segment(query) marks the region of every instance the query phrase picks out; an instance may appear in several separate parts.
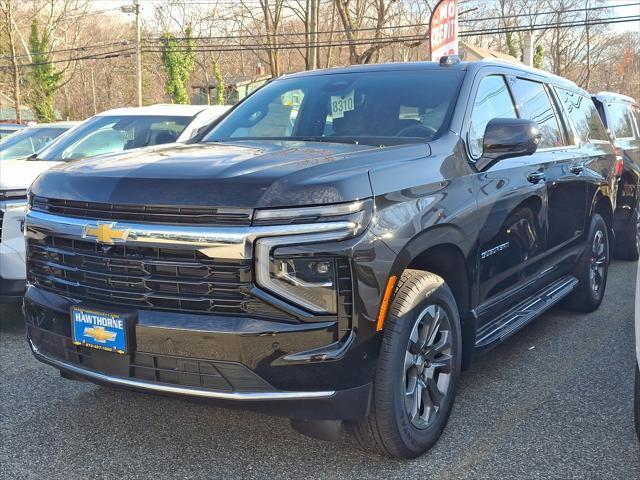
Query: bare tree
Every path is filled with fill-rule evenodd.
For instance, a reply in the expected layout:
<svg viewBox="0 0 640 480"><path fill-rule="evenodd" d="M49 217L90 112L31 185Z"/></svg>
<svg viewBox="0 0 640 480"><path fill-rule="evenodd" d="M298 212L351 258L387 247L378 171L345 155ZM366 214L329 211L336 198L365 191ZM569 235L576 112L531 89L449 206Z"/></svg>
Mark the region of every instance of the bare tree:
<svg viewBox="0 0 640 480"><path fill-rule="evenodd" d="M0 0L0 11L3 15L2 30L6 33L8 42L9 60L11 66L11 70L13 93L13 102L16 116L16 120L19 124L21 120L20 106L21 102L19 62L16 56L16 51L14 27L14 9L13 0Z"/></svg>
<svg viewBox="0 0 640 480"><path fill-rule="evenodd" d="M336 9L342 23L349 50L349 63L354 64L361 64L370 63L374 60L374 56L383 48L393 43L391 39L385 40L386 34L384 30L388 23L398 14L395 8L398 4L398 0L335 0ZM372 25L373 36L369 38L371 42L361 41L365 38L361 31L365 25Z"/></svg>

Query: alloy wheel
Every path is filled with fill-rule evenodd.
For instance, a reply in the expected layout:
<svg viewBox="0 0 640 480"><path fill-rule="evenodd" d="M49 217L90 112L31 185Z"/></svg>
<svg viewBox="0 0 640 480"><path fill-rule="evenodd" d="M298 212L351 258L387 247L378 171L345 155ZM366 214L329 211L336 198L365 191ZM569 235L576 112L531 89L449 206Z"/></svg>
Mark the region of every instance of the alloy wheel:
<svg viewBox="0 0 640 480"><path fill-rule="evenodd" d="M592 246L590 266L590 282L592 291L597 295L599 295L603 287L605 276L605 272L607 261L607 254L605 233L601 230L597 230L594 236Z"/></svg>
<svg viewBox="0 0 640 480"><path fill-rule="evenodd" d="M419 316L412 329L405 354L403 387L405 408L413 425L419 429L425 429L432 425L436 419L443 403L449 392L453 359L452 354L452 336L450 319L445 310L439 306L433 304L426 307Z"/></svg>

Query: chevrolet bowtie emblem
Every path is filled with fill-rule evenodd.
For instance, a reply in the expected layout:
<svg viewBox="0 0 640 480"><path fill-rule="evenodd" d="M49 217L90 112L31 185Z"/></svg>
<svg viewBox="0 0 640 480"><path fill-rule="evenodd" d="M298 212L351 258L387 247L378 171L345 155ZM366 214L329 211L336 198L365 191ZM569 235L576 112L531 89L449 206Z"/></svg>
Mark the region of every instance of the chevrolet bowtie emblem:
<svg viewBox="0 0 640 480"><path fill-rule="evenodd" d="M87 337L93 338L96 342L104 343L108 341L113 341L116 337L116 332L112 332L104 329L105 327L97 326L95 327L86 327L84 330L83 335Z"/></svg>
<svg viewBox="0 0 640 480"><path fill-rule="evenodd" d="M85 225L82 235L83 238L96 238L99 243L112 244L116 243L116 241L124 242L127 238L129 230L125 229L114 229L114 223L99 223L96 225Z"/></svg>

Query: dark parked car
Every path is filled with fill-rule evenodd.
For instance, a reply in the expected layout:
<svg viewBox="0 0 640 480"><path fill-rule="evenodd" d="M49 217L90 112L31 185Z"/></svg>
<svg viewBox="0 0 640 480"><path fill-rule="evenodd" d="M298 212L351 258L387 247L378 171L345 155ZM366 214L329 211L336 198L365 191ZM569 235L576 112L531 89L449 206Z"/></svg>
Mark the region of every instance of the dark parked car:
<svg viewBox="0 0 640 480"><path fill-rule="evenodd" d="M244 407L289 416L298 430L326 438L334 436L344 421L362 446L396 457L416 457L436 443L451 413L460 373L474 355L494 347L559 301L582 312L599 307L606 287L613 219L616 154L588 94L567 80L530 69L498 62L463 63L452 57L440 62L376 65L300 73L276 79L248 97L196 144L163 146L66 165L43 173L31 187L27 226L29 284L24 303L29 342L36 358L59 369L63 376L150 392L198 397L233 407Z"/></svg>
<svg viewBox="0 0 640 480"><path fill-rule="evenodd" d="M609 92L603 92L593 96L593 100L608 131L612 141L622 159L618 173L619 179L618 184L616 208L614 214L614 228L616 235L615 253L617 257L627 260L637 260L640 256L640 106L633 98Z"/></svg>

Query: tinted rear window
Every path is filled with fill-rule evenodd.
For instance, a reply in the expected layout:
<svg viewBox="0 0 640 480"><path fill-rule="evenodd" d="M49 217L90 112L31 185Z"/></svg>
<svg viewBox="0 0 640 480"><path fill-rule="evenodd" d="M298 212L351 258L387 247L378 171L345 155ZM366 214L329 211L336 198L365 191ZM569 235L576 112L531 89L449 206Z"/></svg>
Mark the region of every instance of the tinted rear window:
<svg viewBox="0 0 640 480"><path fill-rule="evenodd" d="M611 121L611 130L616 138L630 138L634 136L632 123L633 121L630 107L628 104L620 103L608 103L607 107Z"/></svg>
<svg viewBox="0 0 640 480"><path fill-rule="evenodd" d="M581 142L600 141L608 141L608 137L600 116L592 100L589 98L580 94L556 88L558 94L579 138Z"/></svg>

